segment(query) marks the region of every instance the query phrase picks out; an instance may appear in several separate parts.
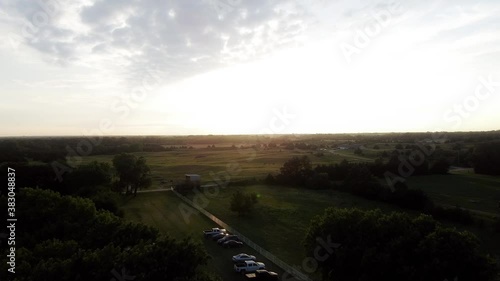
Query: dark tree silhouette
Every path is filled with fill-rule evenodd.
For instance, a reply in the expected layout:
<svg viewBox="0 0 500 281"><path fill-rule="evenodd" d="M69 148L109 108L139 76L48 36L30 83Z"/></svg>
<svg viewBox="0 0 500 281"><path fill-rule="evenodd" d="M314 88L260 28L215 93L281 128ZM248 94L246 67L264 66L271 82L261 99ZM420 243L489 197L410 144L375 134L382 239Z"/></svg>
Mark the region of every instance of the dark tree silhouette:
<svg viewBox="0 0 500 281"><path fill-rule="evenodd" d="M288 184L295 185L304 185L308 177L312 176L312 167L310 159L306 155L301 157L294 157L284 163L284 165L280 168L280 172L279 177L281 182Z"/></svg>
<svg viewBox="0 0 500 281"><path fill-rule="evenodd" d="M491 142L479 144L475 147L473 155L474 172L481 174L496 175L500 175L500 141L494 141L496 142Z"/></svg>
<svg viewBox="0 0 500 281"><path fill-rule="evenodd" d="M136 195L139 188L145 188L150 186L152 182L150 172L150 167L146 164L146 160L143 156L138 158L131 154L127 154L123 153L123 154L116 155L113 159L113 165L119 177L118 185L120 189L127 188L127 194L129 185L133 188L134 195Z"/></svg>
<svg viewBox="0 0 500 281"><path fill-rule="evenodd" d="M445 228L429 216L421 215L415 218L405 213L394 212L386 215L379 210L364 211L357 209L344 209L328 208L324 214L313 219L305 239L305 246L308 255L315 256L322 274L322 280L406 280L410 281L425 280L452 280L456 277L460 280L495 280L498 269L495 260L479 253L479 240L471 233L450 228Z"/></svg>

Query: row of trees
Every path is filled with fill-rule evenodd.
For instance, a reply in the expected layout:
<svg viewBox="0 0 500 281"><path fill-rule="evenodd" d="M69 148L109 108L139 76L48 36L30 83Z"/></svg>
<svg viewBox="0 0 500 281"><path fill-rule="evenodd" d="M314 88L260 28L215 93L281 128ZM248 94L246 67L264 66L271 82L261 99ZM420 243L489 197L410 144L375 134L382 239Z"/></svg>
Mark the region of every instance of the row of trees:
<svg viewBox="0 0 500 281"><path fill-rule="evenodd" d="M200 267L206 264L209 258L202 246L187 238L181 241L159 235L158 230L142 224L126 222L107 211L97 210L92 201L81 197L63 196L58 193L48 190L24 188L17 195L17 216L22 223L16 224L16 260L16 280L113 280L120 276L121 280L189 280L209 281L220 280L202 271ZM7 250L3 249L0 260L1 266L0 279L7 280ZM1 199L5 204L7 200L4 195Z"/></svg>
<svg viewBox="0 0 500 281"><path fill-rule="evenodd" d="M494 280L499 277L495 259L479 254L479 241L472 233L444 227L429 216L423 215L412 217L407 214L394 212L386 215L379 210L364 211L357 209L342 209L328 208L324 214L313 219L305 237L304 244L308 256L315 257L322 274L322 280L337 280L341 281L362 280L427 280L431 281L454 280L472 281L479 280Z"/></svg>
<svg viewBox="0 0 500 281"><path fill-rule="evenodd" d="M151 185L151 180L150 169L144 157L137 157L131 154L118 154L113 159L113 165L94 161L77 167L64 175L63 181L58 180L52 167L48 164L39 164L31 165L27 163L6 163L0 167L3 171L8 167L15 168L21 175L16 180L16 185L21 188L26 187L49 189L64 195L70 195L84 197L93 200L97 208L107 210L117 215L122 216L118 206L118 193L125 191L136 193L138 189L145 188Z"/></svg>
<svg viewBox="0 0 500 281"><path fill-rule="evenodd" d="M310 179L319 178L324 178L326 174L328 180L333 181L343 181L350 177L353 172L361 170L365 170L373 176L381 178L385 177L386 172L390 172L394 174L399 174L399 168L402 162L410 163L415 161L408 156L396 154L392 156L388 162L378 159L372 163L350 163L344 159L340 164L318 165L313 169L310 159L306 156L298 157L294 157L284 163L280 169L280 173L275 177L269 175L268 180L290 185L304 186L307 182L316 183L316 181ZM438 159L429 164L424 158L421 165L411 165L414 169L412 175L439 174L444 174L448 173L449 167L449 162L445 159ZM321 188L327 186L316 186L309 183L308 187L313 188Z"/></svg>
<svg viewBox="0 0 500 281"><path fill-rule="evenodd" d="M411 189L404 183L398 182L391 188L385 185L381 184L381 180L376 177L373 171L379 171L384 165L380 166L376 163L349 163L345 160L339 164L331 165L319 165L313 170L310 159L307 156L295 157L285 162L279 173L276 177L268 175L266 179L266 183L298 186L313 189L333 189L349 193L372 200L376 200L392 204L403 208L420 211L432 215L436 217L468 225L475 223L472 215L469 211L458 208L444 208L436 205L426 193L419 189Z"/></svg>

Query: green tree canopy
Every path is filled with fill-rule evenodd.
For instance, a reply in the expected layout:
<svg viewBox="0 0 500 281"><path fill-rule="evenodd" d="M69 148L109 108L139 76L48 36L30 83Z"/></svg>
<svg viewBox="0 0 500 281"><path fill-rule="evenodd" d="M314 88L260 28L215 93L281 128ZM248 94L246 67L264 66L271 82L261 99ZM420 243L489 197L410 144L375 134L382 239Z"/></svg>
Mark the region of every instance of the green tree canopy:
<svg viewBox="0 0 500 281"><path fill-rule="evenodd" d="M312 167L310 159L306 156L299 157L295 156L284 163L280 169L280 173L278 177L279 177L281 182L294 185L304 185L306 181L312 174Z"/></svg>
<svg viewBox="0 0 500 281"><path fill-rule="evenodd" d="M159 235L158 230L142 224L126 222L106 211L97 211L91 200L69 196L64 196L49 190L25 188L17 194L17 216L21 222L16 230L18 244L16 254L16 280L82 280L120 280L115 276L128 277L121 280L183 280L217 280L202 272L200 266L206 264L208 256L202 247L188 238L181 241ZM2 250L0 279L7 280L7 250Z"/></svg>
<svg viewBox="0 0 500 281"><path fill-rule="evenodd" d="M456 277L460 280L494 280L498 270L494 260L478 253L479 240L468 232L443 227L430 216L423 215L413 218L407 214L394 212L386 215L379 210L364 211L357 209L342 209L328 208L324 214L313 219L305 239L305 245L308 255L317 256L318 266L321 271L323 280L430 280L441 281L447 279L452 281ZM339 243L341 247L334 249L321 247L328 244ZM327 241L319 244L318 241Z"/></svg>
<svg viewBox="0 0 500 281"><path fill-rule="evenodd" d="M143 156L138 158L132 154L122 153L123 154L116 155L113 159L113 165L116 171L119 178L118 185L121 190L130 186L134 189L134 195L136 195L139 188L145 188L150 186L152 182L150 172L150 167L146 164L146 160Z"/></svg>

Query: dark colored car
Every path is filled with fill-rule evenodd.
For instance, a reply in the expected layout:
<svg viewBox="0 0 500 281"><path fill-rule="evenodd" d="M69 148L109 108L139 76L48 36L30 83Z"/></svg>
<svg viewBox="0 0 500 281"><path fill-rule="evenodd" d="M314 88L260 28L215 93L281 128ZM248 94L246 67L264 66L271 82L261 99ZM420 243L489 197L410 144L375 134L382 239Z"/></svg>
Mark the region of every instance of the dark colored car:
<svg viewBox="0 0 500 281"><path fill-rule="evenodd" d="M237 235L228 235L222 238L217 241L218 244L221 244L227 241L236 240L234 241L239 241L239 239Z"/></svg>
<svg viewBox="0 0 500 281"><path fill-rule="evenodd" d="M271 281L275 281L279 280L278 275L277 273L271 271L265 270L258 270L254 273L255 275L255 276L254 280Z"/></svg>
<svg viewBox="0 0 500 281"><path fill-rule="evenodd" d="M230 241L226 241L222 243L222 246L225 248L238 248L243 246L243 242L232 240L228 240Z"/></svg>
<svg viewBox="0 0 500 281"><path fill-rule="evenodd" d="M221 233L213 235L209 238L212 238L212 240L217 241L222 238L223 238L229 234L226 233Z"/></svg>

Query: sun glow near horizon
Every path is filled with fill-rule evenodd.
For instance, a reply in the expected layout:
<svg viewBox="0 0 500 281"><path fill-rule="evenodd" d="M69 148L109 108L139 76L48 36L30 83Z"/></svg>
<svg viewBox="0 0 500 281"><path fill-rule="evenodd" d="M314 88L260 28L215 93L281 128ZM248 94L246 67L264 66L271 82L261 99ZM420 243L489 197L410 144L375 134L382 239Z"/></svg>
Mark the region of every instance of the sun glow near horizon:
<svg viewBox="0 0 500 281"><path fill-rule="evenodd" d="M346 1L318 3L310 6L299 0L285 1L262 6L255 2L242 2L222 16L206 3L176 3L161 11L152 3L113 4L109 7L100 2L91 0L69 4L59 11L61 15L33 34L15 33L30 23L34 9L29 2L8 6L1 15L0 28L10 39L0 43L1 72L0 85L4 96L0 120L9 120L10 116L18 116L15 122L3 122L1 135L78 135L97 128L102 119L112 119L115 130L109 134L157 134L161 135L194 134L316 133L457 130L496 130L500 121L500 91L497 65L500 61L500 34L497 30L500 5L494 1L421 4L406 1L393 10L394 3L381 0L370 3ZM157 72L155 87L144 90L140 82L152 72ZM129 101L137 86L146 92L144 100ZM279 124L275 120L283 110L294 117ZM475 97L478 87L488 88L488 98ZM126 107L127 115L116 109L117 102Z"/></svg>
<svg viewBox="0 0 500 281"><path fill-rule="evenodd" d="M275 111L286 109L295 118L275 133L304 133L397 131L399 127L411 131L429 131L429 124L446 125L443 118L447 108L453 107L454 97L473 93L476 81L469 81L470 73L462 73L457 66L460 62L450 55L417 52L393 57L388 50L385 56L377 55L347 66L340 53L332 51L336 44L331 43L301 47L279 52L259 61L227 67L196 76L158 90L157 96L152 107L156 110L167 110L187 127L196 128L202 133L218 133L222 134L241 133L257 134L269 126ZM167 123L173 120L163 120Z"/></svg>

